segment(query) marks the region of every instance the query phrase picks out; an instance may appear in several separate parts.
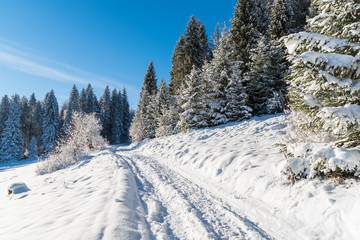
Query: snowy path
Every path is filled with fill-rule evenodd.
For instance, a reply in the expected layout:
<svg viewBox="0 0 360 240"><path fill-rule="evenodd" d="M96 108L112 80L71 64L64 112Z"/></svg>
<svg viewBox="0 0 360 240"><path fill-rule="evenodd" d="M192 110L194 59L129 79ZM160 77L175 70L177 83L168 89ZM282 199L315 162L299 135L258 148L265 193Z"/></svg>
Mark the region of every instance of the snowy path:
<svg viewBox="0 0 360 240"><path fill-rule="evenodd" d="M118 155L128 163L133 173L136 177L142 199L147 210L147 219L150 224L153 236L157 239L271 239L273 238L251 221L245 218L235 209L216 197L206 190L155 160L144 156L126 152L119 149Z"/></svg>

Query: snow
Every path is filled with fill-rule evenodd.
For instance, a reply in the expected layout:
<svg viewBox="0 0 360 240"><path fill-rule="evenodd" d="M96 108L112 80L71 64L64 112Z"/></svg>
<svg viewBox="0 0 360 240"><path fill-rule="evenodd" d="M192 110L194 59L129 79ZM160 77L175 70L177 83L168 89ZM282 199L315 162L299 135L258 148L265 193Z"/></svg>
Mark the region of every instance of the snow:
<svg viewBox="0 0 360 240"><path fill-rule="evenodd" d="M21 182L19 182L11 184L8 188L8 194L17 194L29 191L30 190L25 183Z"/></svg>
<svg viewBox="0 0 360 240"><path fill-rule="evenodd" d="M360 44L356 43L349 42L349 40L345 38L336 38L329 36L321 34L305 32L301 32L297 33L291 34L282 38L288 50L288 54L294 54L298 51L303 51L304 46L306 46L306 51L315 51L313 50L320 51L330 53L334 53L342 49L346 49L350 48L356 53L360 52Z"/></svg>
<svg viewBox="0 0 360 240"><path fill-rule="evenodd" d="M36 175L35 170L37 163L33 160L17 164L0 165L0 193L0 239L357 239L360 222L358 215L360 208L360 187L357 180L351 178L340 184L333 180L303 179L291 186L288 179L280 172L287 166L288 162L274 144L282 142L286 127L284 115L258 117L238 123L233 123L146 141L136 144L112 147L85 158L76 164L50 174ZM299 155L289 160L294 172L300 172L310 160L304 157L304 152L316 156L327 156L329 165L353 168L359 164L360 154L356 149L349 151L330 147L325 143L318 145L309 143L293 145L293 151L298 151ZM32 190L23 193L7 195L6 187L15 182L24 182Z"/></svg>

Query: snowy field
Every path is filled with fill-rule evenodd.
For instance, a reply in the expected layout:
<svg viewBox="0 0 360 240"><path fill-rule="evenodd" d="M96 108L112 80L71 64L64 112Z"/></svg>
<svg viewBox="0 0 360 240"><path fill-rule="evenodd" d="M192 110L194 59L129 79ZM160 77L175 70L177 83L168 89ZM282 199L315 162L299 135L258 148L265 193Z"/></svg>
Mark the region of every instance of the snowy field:
<svg viewBox="0 0 360 240"><path fill-rule="evenodd" d="M76 165L54 173L36 176L35 171L37 163L35 159L19 163L0 165L0 239L356 239L360 228L360 187L353 179L341 184L328 180L301 180L291 187L286 178L280 173L287 162L274 144L279 143L284 133L284 115L278 115L251 119L240 123L225 125L157 139L127 146L113 147L88 157ZM8 195L7 186L17 182L24 182L30 190L16 194Z"/></svg>

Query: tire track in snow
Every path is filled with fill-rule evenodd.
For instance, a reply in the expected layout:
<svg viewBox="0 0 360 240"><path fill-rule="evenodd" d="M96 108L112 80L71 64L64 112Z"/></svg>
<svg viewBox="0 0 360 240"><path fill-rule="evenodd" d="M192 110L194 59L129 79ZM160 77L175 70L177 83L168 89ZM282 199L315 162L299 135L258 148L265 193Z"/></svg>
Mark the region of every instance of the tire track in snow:
<svg viewBox="0 0 360 240"><path fill-rule="evenodd" d="M166 213L162 221L163 227L174 233L179 239L272 239L271 236L249 220L243 217L235 210L218 198L214 197L212 194L155 160L141 155L137 155L123 156L127 153L119 151L119 154L129 165L135 175L145 187L143 197L144 202L148 205L152 201L158 201L163 211L160 215ZM153 233L158 231L159 227L148 217L151 227L158 230L152 229ZM168 234L167 237L176 238ZM163 237L167 234L164 230Z"/></svg>

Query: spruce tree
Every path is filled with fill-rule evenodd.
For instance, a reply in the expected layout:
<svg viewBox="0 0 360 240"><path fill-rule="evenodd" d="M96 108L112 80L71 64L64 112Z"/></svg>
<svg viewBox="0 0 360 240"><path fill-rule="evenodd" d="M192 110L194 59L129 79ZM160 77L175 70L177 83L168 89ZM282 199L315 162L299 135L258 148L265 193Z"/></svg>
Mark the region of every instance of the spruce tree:
<svg viewBox="0 0 360 240"><path fill-rule="evenodd" d="M121 142L121 138L123 130L123 126L121 114L122 109L121 108L122 104L122 100L121 96L119 96L118 92L115 88L112 93L111 100L111 107L110 105L111 111L111 139L110 143L113 144L120 144Z"/></svg>
<svg viewBox="0 0 360 240"><path fill-rule="evenodd" d="M338 139L338 146L353 147L360 145L360 123L357 116L360 103L360 91L358 86L359 72L359 59L358 55L360 51L359 35L360 27L360 3L354 0L340 1L332 1L318 0L313 2L315 8L317 8L318 15L310 19L306 28L312 32L302 32L287 36L284 41L291 55L292 71L289 81L290 87L288 97L290 101L290 108L296 111L300 111L311 119L309 124L299 126L306 130L321 129L327 131L330 138Z"/></svg>
<svg viewBox="0 0 360 240"><path fill-rule="evenodd" d="M110 140L111 130L111 98L109 86L106 86L106 87L102 96L99 101L101 117L102 129L102 133L101 131L102 136L108 140Z"/></svg>
<svg viewBox="0 0 360 240"><path fill-rule="evenodd" d="M38 141L37 141L36 137L32 137L29 143L28 152L28 157L37 157L39 154L37 144Z"/></svg>
<svg viewBox="0 0 360 240"><path fill-rule="evenodd" d="M1 135L5 126L5 123L7 120L10 108L10 101L7 95L6 95L3 97L2 98L0 106L0 135Z"/></svg>
<svg viewBox="0 0 360 240"><path fill-rule="evenodd" d="M79 100L79 107L80 111L84 112L88 111L87 106L87 97L86 90L83 88L80 93Z"/></svg>
<svg viewBox="0 0 360 240"><path fill-rule="evenodd" d="M121 138L121 142L127 142L130 140L129 137L129 131L132 119L130 111L130 106L128 100L127 93L125 88L123 88L122 95L122 101L123 105L122 112L121 117L122 115L123 130Z"/></svg>
<svg viewBox="0 0 360 240"><path fill-rule="evenodd" d="M157 91L157 84L156 73L154 68L153 61L150 61L149 65L148 66L147 71L144 77L144 81L143 83L144 89L146 89L149 93L151 95L155 95Z"/></svg>
<svg viewBox="0 0 360 240"><path fill-rule="evenodd" d="M181 96L183 104L181 105L180 122L181 129L186 132L189 129L198 128L202 128L207 126L207 116L206 107L204 99L203 87L204 85L202 81L202 77L200 72L194 67L190 74L186 78L184 90Z"/></svg>
<svg viewBox="0 0 360 240"><path fill-rule="evenodd" d="M46 153L48 153L55 149L58 135L59 119L59 109L56 97L53 90L50 91L50 92L46 94L46 97L44 103L43 124L43 131L42 140L44 149Z"/></svg>
<svg viewBox="0 0 360 240"><path fill-rule="evenodd" d="M22 134L24 142L24 145L25 149L27 148L30 140L30 121L31 123L30 114L30 109L28 103L28 99L24 96L23 96L20 101L21 122L20 120Z"/></svg>
<svg viewBox="0 0 360 240"><path fill-rule="evenodd" d="M174 53L172 59L172 67L170 73L170 91L172 95L180 95L179 91L181 87L185 80L185 76L189 74L194 66L200 69L204 63L212 58L211 50L204 25L197 19L193 16L191 16L186 28L185 34L180 37L175 48Z"/></svg>
<svg viewBox="0 0 360 240"><path fill-rule="evenodd" d="M30 123L29 130L30 139L34 136L35 132L34 134L34 123L33 121L34 117L34 113L37 101L34 93L32 93L29 100L29 108L30 112L29 119Z"/></svg>
<svg viewBox="0 0 360 240"><path fill-rule="evenodd" d="M79 93L77 88L74 84L70 93L70 97L69 97L67 110L65 115L64 124L64 131L66 134L67 130L67 129L70 125L72 121L72 117L74 113L74 112L78 112L80 111L79 96L80 98Z"/></svg>
<svg viewBox="0 0 360 240"><path fill-rule="evenodd" d="M233 18L230 20L231 26L229 30L230 34L230 41L232 49L230 57L230 61L240 61L242 64L242 70L246 70L247 64L250 60L250 49L254 48L257 40L257 34L255 27L256 19L254 19L254 10L255 6L254 1L256 0L238 0L233 14Z"/></svg>
<svg viewBox="0 0 360 240"><path fill-rule="evenodd" d="M33 121L33 127L34 137L35 137L37 142L36 143L37 149L39 153L43 153L44 151L43 142L42 144L43 126L43 106L42 102L38 101L37 100L34 111L33 118L32 123Z"/></svg>
<svg viewBox="0 0 360 240"><path fill-rule="evenodd" d="M250 71L247 75L249 79L248 86L248 106L253 109L252 115L273 114L283 111L285 103L286 86L284 78L287 67L287 64L285 58L285 53L281 47L272 45L263 35L259 40L256 48L251 51L251 58L252 62L250 66Z"/></svg>
<svg viewBox="0 0 360 240"><path fill-rule="evenodd" d="M286 35L290 33L290 20L291 20L287 14L290 10L291 9L287 8L286 0L274 0L273 7L272 5L270 19L269 32L269 36L271 40L277 40Z"/></svg>
<svg viewBox="0 0 360 240"><path fill-rule="evenodd" d="M204 65L202 74L204 83L204 88L205 100L207 107L208 120L209 126L213 126L225 123L229 120L226 115L226 103L227 105L226 86L228 85L229 81L230 68L231 64L230 57L231 51L231 47L228 34L225 27L224 27L218 48L214 52L214 57L212 61Z"/></svg>
<svg viewBox="0 0 360 240"><path fill-rule="evenodd" d="M5 127L1 136L1 159L4 161L15 160L19 160L24 157L23 152L24 147L23 146L23 138L21 130L21 118L20 103L20 99L18 95L14 95L12 99L9 111L8 117L5 123Z"/></svg>

